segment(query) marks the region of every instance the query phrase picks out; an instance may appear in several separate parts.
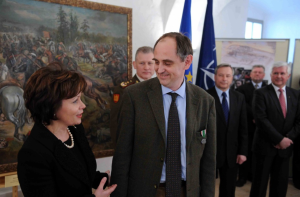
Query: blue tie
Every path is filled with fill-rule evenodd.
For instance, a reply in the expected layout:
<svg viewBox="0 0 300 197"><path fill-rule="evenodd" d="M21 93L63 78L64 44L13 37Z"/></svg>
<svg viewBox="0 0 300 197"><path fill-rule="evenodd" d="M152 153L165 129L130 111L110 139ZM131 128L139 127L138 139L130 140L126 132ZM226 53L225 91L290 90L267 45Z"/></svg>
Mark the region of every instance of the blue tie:
<svg viewBox="0 0 300 197"><path fill-rule="evenodd" d="M228 122L228 115L229 111L227 99L226 100L227 95L224 91L222 94L223 97L222 102L222 106L226 122L227 124Z"/></svg>

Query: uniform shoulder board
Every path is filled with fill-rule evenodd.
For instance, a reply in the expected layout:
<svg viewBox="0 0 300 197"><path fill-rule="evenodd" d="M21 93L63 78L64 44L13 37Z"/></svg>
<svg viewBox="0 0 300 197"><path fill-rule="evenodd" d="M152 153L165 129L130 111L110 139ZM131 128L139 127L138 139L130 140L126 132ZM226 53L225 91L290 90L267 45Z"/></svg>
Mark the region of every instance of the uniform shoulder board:
<svg viewBox="0 0 300 197"><path fill-rule="evenodd" d="M123 82L119 85L123 88L129 87L128 86L133 84L137 82L133 82L132 80L128 80L130 81Z"/></svg>

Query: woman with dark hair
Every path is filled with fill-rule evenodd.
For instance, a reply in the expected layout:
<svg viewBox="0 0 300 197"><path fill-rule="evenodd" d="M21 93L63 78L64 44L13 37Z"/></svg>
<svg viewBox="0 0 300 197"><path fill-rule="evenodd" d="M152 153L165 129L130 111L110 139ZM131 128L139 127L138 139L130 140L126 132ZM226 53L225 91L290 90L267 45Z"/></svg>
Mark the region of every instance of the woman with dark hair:
<svg viewBox="0 0 300 197"><path fill-rule="evenodd" d="M107 197L115 190L116 184L105 190L107 180L109 171L105 173L96 172L96 162L85 135L84 129L81 123L81 119L85 105L81 100L81 95L87 86L84 78L79 72L65 70L60 63L56 62L36 71L29 79L26 85L24 92L25 105L28 108L35 123L28 138L19 152L18 157L18 176L21 188L25 197L61 196L65 197L69 196L88 197ZM91 188L96 189L93 195Z"/></svg>

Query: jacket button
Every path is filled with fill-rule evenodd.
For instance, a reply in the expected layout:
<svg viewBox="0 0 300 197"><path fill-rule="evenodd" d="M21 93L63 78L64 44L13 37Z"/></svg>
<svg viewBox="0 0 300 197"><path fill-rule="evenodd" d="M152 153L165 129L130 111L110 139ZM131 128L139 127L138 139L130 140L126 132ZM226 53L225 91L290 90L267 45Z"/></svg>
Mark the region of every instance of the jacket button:
<svg viewBox="0 0 300 197"><path fill-rule="evenodd" d="M160 158L161 162L163 162L165 160L162 158Z"/></svg>
<svg viewBox="0 0 300 197"><path fill-rule="evenodd" d="M157 187L157 185L154 185L155 190Z"/></svg>

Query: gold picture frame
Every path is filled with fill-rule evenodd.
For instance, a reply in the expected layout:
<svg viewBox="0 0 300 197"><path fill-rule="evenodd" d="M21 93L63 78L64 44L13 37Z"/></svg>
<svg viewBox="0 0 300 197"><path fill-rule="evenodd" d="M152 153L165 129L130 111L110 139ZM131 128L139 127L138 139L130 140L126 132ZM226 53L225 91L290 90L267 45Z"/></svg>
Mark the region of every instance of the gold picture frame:
<svg viewBox="0 0 300 197"><path fill-rule="evenodd" d="M87 107L83 115L82 122L85 128L87 137L93 152L96 158L112 156L114 151L109 133L110 105L112 101L110 88L121 82L132 78L132 9L123 7L81 0L4 0L0 6L0 18L5 19L0 22L0 64L2 71L4 64L7 68L8 72L12 72L11 67L18 62L18 54L22 54L29 59L34 57L40 60L41 64L49 63L51 59L44 51L51 51L49 43L54 42L52 56L57 61L65 58L59 59L63 53L75 61L80 71L94 82L102 87L93 87L92 91L96 96L92 95L88 96L84 95L82 100L86 103ZM17 170L17 154L23 143L23 140L17 140L13 135L15 128L12 122L4 114L0 119L0 174L15 171ZM6 85L11 83L23 89L26 82L26 78L19 82L20 75L17 81L12 75L10 79L0 79L0 89ZM23 129L17 128L19 133L28 136L34 123L26 122ZM66 31L59 26L63 23L61 17L65 16L69 37L62 39L60 32ZM85 57L81 56L80 47L85 47L82 54L89 53L89 57ZM76 17L77 31L72 25ZM6 50L14 55L5 55ZM12 57L15 59L8 59Z"/></svg>

